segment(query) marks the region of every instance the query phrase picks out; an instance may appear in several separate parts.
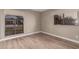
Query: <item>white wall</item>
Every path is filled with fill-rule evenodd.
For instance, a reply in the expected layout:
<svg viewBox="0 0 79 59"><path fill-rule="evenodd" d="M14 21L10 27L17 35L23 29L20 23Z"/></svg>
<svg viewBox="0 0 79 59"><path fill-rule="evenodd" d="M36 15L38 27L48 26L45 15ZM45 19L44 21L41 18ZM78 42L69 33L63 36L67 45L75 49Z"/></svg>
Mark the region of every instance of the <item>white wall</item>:
<svg viewBox="0 0 79 59"><path fill-rule="evenodd" d="M77 19L77 11L79 10L70 9L72 10L68 9L70 10L67 10L63 9L65 10L62 9L60 10L53 10L46 12L42 13L41 16L42 16L41 23L42 27L42 31L46 32L60 36L72 39L72 40L76 40L79 41L79 26L63 25L54 25L54 16L52 15L58 14L65 13L66 16L71 16L76 19ZM79 21L79 18L78 19Z"/></svg>
<svg viewBox="0 0 79 59"><path fill-rule="evenodd" d="M4 38L5 36L5 15L9 14L10 15L19 15L24 17L24 33L27 33L25 34L30 33L40 31L40 30L46 32L60 36L62 36L68 38L72 38L70 39L79 41L79 26L75 26L67 25L69 26L65 25L54 25L54 19L53 15L56 14L66 13L64 14L67 16L71 16L77 19L77 17L79 21L79 17L76 16L79 16L79 14L78 10L71 10L73 9L69 10L71 9L67 10L63 9L65 10L53 10L41 13L41 15L40 17L40 13L31 11L25 11L15 10L11 10L5 9L7 10L0 10L0 38ZM78 15L77 13L78 11Z"/></svg>
<svg viewBox="0 0 79 59"><path fill-rule="evenodd" d="M0 38L4 37L4 21L3 23L4 19L4 16L3 11L5 10L1 9L0 10Z"/></svg>
<svg viewBox="0 0 79 59"><path fill-rule="evenodd" d="M0 39L1 37L1 9L0 11Z"/></svg>
<svg viewBox="0 0 79 59"><path fill-rule="evenodd" d="M1 20L1 25L2 29L1 27L2 31L1 29L2 34L1 32L1 38L4 38L5 36L5 18L3 18L4 17L6 16L4 15L14 15L23 16L24 18L24 32L25 34L39 31L40 29L40 19L39 21L40 17L40 14L36 12L30 11L25 11L15 10L11 10L5 9L7 10L2 10L4 11L0 13L0 15L2 15L2 20L1 18L0 22ZM2 14L2 13L3 13L4 14Z"/></svg>

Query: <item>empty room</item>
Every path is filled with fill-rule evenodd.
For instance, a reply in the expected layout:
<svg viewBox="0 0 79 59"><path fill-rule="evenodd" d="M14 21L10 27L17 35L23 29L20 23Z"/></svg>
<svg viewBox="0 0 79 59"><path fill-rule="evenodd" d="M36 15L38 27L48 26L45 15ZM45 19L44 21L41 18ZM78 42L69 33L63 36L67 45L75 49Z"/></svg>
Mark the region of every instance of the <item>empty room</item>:
<svg viewBox="0 0 79 59"><path fill-rule="evenodd" d="M79 47L79 10L77 9L0 9L0 49L78 49Z"/></svg>

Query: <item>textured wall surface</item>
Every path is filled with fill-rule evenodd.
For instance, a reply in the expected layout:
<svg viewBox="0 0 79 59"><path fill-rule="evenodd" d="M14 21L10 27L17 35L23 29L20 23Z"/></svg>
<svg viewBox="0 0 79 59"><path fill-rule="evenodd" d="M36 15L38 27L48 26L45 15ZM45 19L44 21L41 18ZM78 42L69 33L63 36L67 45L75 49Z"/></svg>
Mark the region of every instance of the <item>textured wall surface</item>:
<svg viewBox="0 0 79 59"><path fill-rule="evenodd" d="M72 16L74 18L79 20L78 16L79 16L78 12L77 14L78 10L70 9L72 10L68 9L70 10L66 9L68 10L63 9L61 10L53 10L46 12L42 13L41 17L42 15L41 23L42 27L42 31L46 32L60 36L73 39L74 40L78 40L79 42L79 26L67 25L54 25L54 16L52 15L58 14L59 14L59 15L63 13L67 16Z"/></svg>
<svg viewBox="0 0 79 59"><path fill-rule="evenodd" d="M25 34L35 32L40 31L40 19L39 21L40 17L40 14L37 12L29 11L25 11L15 10L11 10L5 9L7 10L1 10L0 15L2 15L2 18L1 16L2 19L0 19L1 23L0 21L1 25L2 23L1 28L2 26L1 30L2 28L1 33L1 37L4 38L5 37L5 15L14 15L23 16L24 18L24 32ZM2 13L3 13L4 14L2 14ZM3 18L3 17L4 17L4 18Z"/></svg>

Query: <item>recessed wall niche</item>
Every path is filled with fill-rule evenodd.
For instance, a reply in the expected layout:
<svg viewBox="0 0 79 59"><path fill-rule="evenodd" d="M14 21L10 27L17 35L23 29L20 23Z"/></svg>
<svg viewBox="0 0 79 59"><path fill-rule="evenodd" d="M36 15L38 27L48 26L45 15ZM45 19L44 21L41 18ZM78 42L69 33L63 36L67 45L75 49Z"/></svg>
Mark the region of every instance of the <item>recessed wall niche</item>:
<svg viewBox="0 0 79 59"><path fill-rule="evenodd" d="M25 32L23 30L23 23L24 19L23 16L10 15L6 15L5 18L5 36L7 36L17 34Z"/></svg>

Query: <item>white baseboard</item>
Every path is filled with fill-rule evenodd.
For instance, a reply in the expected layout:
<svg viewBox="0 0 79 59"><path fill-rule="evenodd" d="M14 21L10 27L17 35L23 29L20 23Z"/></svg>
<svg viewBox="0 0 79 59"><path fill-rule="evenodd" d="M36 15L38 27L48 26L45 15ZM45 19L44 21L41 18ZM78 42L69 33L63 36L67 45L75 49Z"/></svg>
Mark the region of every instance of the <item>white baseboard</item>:
<svg viewBox="0 0 79 59"><path fill-rule="evenodd" d="M0 39L0 41L10 40L16 38L26 36L36 34L42 32L40 31L36 31L38 32L34 32L25 34L23 33L24 34L19 34L8 36L4 38Z"/></svg>
<svg viewBox="0 0 79 59"><path fill-rule="evenodd" d="M79 44L79 41L73 40L72 39L60 36L49 33L42 31L40 32L46 34L53 36L66 40L74 42Z"/></svg>
<svg viewBox="0 0 79 59"><path fill-rule="evenodd" d="M69 38L67 38L60 36L49 33L42 31L36 31L38 32L34 32L25 34L20 34L8 36L2 39L0 39L0 41L10 40L16 38L26 36L34 34L41 33L47 34L53 36L66 40L74 42L79 44L79 41L73 40Z"/></svg>

